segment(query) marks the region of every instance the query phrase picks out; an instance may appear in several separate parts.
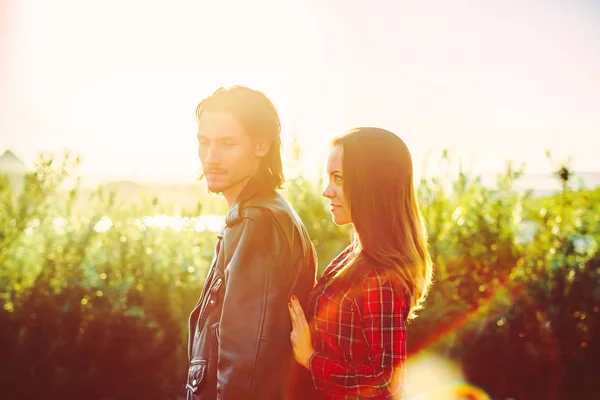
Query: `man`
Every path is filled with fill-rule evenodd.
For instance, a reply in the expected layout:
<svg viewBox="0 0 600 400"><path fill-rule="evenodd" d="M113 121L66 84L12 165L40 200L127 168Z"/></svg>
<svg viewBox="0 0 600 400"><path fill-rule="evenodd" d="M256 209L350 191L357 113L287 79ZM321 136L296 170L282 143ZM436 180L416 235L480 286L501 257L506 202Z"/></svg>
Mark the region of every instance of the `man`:
<svg viewBox="0 0 600 400"><path fill-rule="evenodd" d="M219 233L215 256L199 300L189 318L189 338L188 349L190 362L186 387L188 400L211 399L277 399L286 397L294 364L290 340L291 324L289 320L288 301L293 294L305 303L316 279L316 253L305 228L290 204L276 191L284 182L281 159L280 122L277 111L268 98L260 92L241 86L221 88L200 103L197 108L199 154L209 191L222 194L230 207L223 230Z"/></svg>

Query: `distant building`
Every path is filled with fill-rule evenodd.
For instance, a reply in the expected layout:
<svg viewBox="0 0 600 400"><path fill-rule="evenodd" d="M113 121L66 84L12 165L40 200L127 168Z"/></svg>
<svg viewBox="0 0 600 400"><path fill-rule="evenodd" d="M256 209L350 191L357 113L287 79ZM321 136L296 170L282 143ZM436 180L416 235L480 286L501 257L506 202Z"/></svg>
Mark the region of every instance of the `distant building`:
<svg viewBox="0 0 600 400"><path fill-rule="evenodd" d="M26 172L26 167L24 162L20 159L10 150L6 150L2 156L0 156L0 174L6 175L8 177L12 187L13 194L16 198L21 194L24 188Z"/></svg>

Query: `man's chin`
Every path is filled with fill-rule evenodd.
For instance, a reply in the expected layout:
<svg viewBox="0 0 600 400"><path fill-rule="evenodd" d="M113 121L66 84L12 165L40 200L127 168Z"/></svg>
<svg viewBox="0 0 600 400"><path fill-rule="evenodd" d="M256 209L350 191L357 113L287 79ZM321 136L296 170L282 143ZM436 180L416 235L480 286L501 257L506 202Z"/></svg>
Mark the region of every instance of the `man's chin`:
<svg viewBox="0 0 600 400"><path fill-rule="evenodd" d="M214 185L207 185L208 190L210 193L217 194L222 194L222 193L224 189L220 186Z"/></svg>
<svg viewBox="0 0 600 400"><path fill-rule="evenodd" d="M216 194L221 194L229 188L229 185L207 183L207 187L209 192Z"/></svg>

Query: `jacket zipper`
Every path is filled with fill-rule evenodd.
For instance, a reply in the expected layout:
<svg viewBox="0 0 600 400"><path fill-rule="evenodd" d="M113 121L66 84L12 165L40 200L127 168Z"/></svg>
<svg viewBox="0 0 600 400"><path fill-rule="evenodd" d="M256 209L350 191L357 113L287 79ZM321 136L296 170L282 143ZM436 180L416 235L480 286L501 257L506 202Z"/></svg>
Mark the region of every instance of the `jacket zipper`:
<svg viewBox="0 0 600 400"><path fill-rule="evenodd" d="M198 319L196 320L196 324L190 327L188 334L188 358L192 357L191 356L191 346L192 342L195 332L196 326L200 320L203 314L203 310L199 311ZM208 286L204 286L201 292L200 298L195 308L199 306L202 310L206 308L206 298L208 290ZM216 255L208 276L211 278L207 282L211 282L215 273L217 257Z"/></svg>

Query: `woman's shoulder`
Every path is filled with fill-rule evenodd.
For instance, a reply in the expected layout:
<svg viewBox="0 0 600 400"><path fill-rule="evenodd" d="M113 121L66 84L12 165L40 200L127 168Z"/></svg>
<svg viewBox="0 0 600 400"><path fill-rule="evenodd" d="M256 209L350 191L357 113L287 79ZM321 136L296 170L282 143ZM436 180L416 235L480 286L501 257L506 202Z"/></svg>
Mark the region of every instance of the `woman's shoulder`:
<svg viewBox="0 0 600 400"><path fill-rule="evenodd" d="M332 279L334 284L328 289L331 291L341 292L345 295L357 300L368 294L372 296L374 292L379 292L383 291L395 295L399 298L404 298L406 293L405 287L402 284L397 271L394 267L387 265L382 265L364 254L360 254L359 257L352 259L350 269L345 273L338 274L346 265L353 249L352 246L348 246L333 260L325 271L322 278L328 281Z"/></svg>
<svg viewBox="0 0 600 400"><path fill-rule="evenodd" d="M401 300L403 302L407 302L406 290L399 277L397 272L392 268L388 266L382 266L375 263L366 261L366 265L363 265L362 272L352 285L354 288L353 292L362 297L367 296L372 297L373 295L390 297L391 296Z"/></svg>

